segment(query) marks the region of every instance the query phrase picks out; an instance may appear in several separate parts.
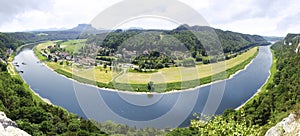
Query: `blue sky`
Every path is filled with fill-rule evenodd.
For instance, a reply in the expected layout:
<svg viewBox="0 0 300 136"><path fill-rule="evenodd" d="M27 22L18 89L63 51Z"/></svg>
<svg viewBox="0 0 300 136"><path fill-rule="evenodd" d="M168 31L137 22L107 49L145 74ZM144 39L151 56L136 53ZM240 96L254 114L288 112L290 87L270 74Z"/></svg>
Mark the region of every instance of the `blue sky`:
<svg viewBox="0 0 300 136"><path fill-rule="evenodd" d="M295 33L300 32L300 11L298 5L298 0L233 0L229 1L223 0L180 0L184 3L193 8L200 14L203 16L210 26L222 29L251 34L255 34L273 36L285 36L288 32ZM30 30L50 28L71 28L80 23L88 23L99 13L109 7L121 1L119 0L61 0L28 0L24 1L18 0L0 0L0 4L2 7L0 9L0 31L5 32L23 31ZM171 29L177 26L176 24L156 19L146 19L142 20L136 20L123 25L122 28L132 27L136 26L146 28L158 28Z"/></svg>

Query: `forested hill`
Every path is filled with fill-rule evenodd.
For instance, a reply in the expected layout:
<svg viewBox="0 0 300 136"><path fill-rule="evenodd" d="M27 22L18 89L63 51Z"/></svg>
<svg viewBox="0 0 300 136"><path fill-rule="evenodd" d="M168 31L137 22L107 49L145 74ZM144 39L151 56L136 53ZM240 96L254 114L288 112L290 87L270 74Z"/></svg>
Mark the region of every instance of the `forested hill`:
<svg viewBox="0 0 300 136"><path fill-rule="evenodd" d="M87 38L89 35L94 34L98 34L103 33L106 31L104 30L98 30L94 28L89 24L79 24L79 25L71 29L64 30L58 31L60 30L54 31L41 31L23 32L7 33L7 35L11 35L10 36L23 41L26 43L30 43L42 41L51 40L62 40L81 39Z"/></svg>
<svg viewBox="0 0 300 136"><path fill-rule="evenodd" d="M3 49L1 50L9 48L15 49L19 46L18 45L22 43L22 41L18 40L16 40L16 38L8 34L0 33L0 49Z"/></svg>
<svg viewBox="0 0 300 136"><path fill-rule="evenodd" d="M14 50L21 45L28 43L34 43L43 41L54 40L65 40L78 39L80 35L80 38L87 38L89 34L82 34L82 31L76 30L78 31L72 30L67 30L65 31L56 31L36 32L23 32L5 33L1 33L0 31L0 57L2 60L6 60L8 57L8 56L10 53L11 52L7 50Z"/></svg>
<svg viewBox="0 0 300 136"><path fill-rule="evenodd" d="M262 37L257 35L251 35L238 33L229 31L225 31L205 26L194 26L182 25L177 28L173 30L143 30L139 29L131 30L116 30L113 32L107 34L102 34L94 36L88 38L88 43L94 43L103 47L109 49L113 51L118 49L121 45L134 50L146 50L150 47L157 47L166 46L171 47L170 50L179 46L183 44L191 53L194 58L198 56L207 56L206 52L204 49L212 51L217 50L214 46L216 42L220 41L221 42L224 53L237 52L248 48L252 46L261 45L265 45L269 43ZM202 46L206 44L206 47ZM167 52L168 50L163 49Z"/></svg>
<svg viewBox="0 0 300 136"><path fill-rule="evenodd" d="M202 120L193 120L189 128L176 129L168 135L212 135L216 134L221 135L232 135L233 133L236 135L264 135L268 129L275 125L291 113L298 115L300 115L300 53L296 53L295 49L299 43L299 37L295 34L289 34L285 39L293 44L284 44L284 40L278 42L271 47L274 53L274 64L271 69L272 74L266 85L262 89L260 93L249 101L245 106L238 110L228 109L220 116L216 116L213 120L206 122Z"/></svg>
<svg viewBox="0 0 300 136"><path fill-rule="evenodd" d="M18 40L14 37L8 34L0 33L0 59L6 60L9 56L8 48L9 49L15 50L18 46L22 44L23 42L22 40Z"/></svg>
<svg viewBox="0 0 300 136"><path fill-rule="evenodd" d="M221 43L224 53L231 52L231 51L236 52L252 46L257 46L270 44L261 36L257 35L253 35L245 34L229 31L223 31L223 30L205 26L194 26L182 25L177 28L171 31L171 35L173 33L184 33L187 31L191 31L195 34L196 34L200 33L200 37L207 37L213 35L214 31ZM199 41L202 42L207 42L205 41ZM203 39L201 38L201 40L205 40Z"/></svg>

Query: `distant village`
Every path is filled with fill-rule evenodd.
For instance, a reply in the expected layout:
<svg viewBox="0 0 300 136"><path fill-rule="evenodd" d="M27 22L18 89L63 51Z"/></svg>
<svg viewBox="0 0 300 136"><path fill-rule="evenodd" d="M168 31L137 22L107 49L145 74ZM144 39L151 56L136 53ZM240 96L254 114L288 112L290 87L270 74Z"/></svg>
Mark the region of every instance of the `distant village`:
<svg viewBox="0 0 300 136"><path fill-rule="evenodd" d="M74 53L66 51L64 48L60 48L59 46L55 45L50 45L46 48L41 50L41 54L51 61L56 62L63 64L64 61L67 65L71 65L74 64L78 66L82 66L86 68L90 68L93 66L98 66L109 67L117 57L122 57L131 56L136 54L136 52L126 51L126 49L123 50L125 54L116 54L116 55L109 50L105 48L98 46L94 45L86 46L80 49L80 51ZM136 69L139 67L136 65L125 63L120 63L117 68L129 68Z"/></svg>
<svg viewBox="0 0 300 136"><path fill-rule="evenodd" d="M82 47L78 52L73 53L66 50L58 45L50 45L45 48L41 50L41 54L51 61L60 63L62 66L63 64L70 65L76 65L81 67L90 68L93 66L98 66L109 67L113 65L116 68L129 69L141 71L145 72L149 71L153 71L156 69L167 67L174 66L175 63L167 56L159 52L158 55L154 56L153 55L154 52L149 50L145 50L141 52L142 57L138 57L139 52L135 51L131 51L124 48L116 53L110 49L91 44L92 45ZM152 57L152 61L150 63L149 58ZM133 59L137 57L139 59ZM159 60L161 62L155 62ZM144 64L140 64L141 61Z"/></svg>
<svg viewBox="0 0 300 136"><path fill-rule="evenodd" d="M70 65L73 63L78 64L76 65L93 66L97 66L96 59L88 56L93 55L97 54L95 53L91 53L90 51L88 55L81 55L78 53L73 53L68 51L63 48L59 48L61 47L58 45L50 45L46 48L41 50L41 54L47 58L49 60L55 62L60 62L61 64L64 62L65 62ZM96 48L92 50L97 50L97 47L94 47Z"/></svg>

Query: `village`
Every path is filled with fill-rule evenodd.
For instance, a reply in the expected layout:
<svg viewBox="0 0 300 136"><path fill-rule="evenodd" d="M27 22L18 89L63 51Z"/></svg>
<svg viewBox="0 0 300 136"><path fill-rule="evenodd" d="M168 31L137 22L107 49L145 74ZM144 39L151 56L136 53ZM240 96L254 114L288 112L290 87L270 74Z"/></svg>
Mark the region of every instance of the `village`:
<svg viewBox="0 0 300 136"><path fill-rule="evenodd" d="M78 49L78 51L73 52L65 48L61 48L59 44L50 44L46 46L39 51L40 55L41 53L46 59L47 57L47 61L54 62L64 66L69 66L86 69L90 69L94 67L99 67L100 69L104 69L105 73L108 73L108 71L116 71L120 73L121 69L128 70L139 69L139 65L134 65L128 62L129 63L117 61L117 58L119 58L131 56L136 54L136 52L126 51L126 49L123 50L125 54L115 54L113 53L109 50L105 48L91 44L92 45L82 47ZM69 46L73 46L75 45L71 45Z"/></svg>
<svg viewBox="0 0 300 136"><path fill-rule="evenodd" d="M158 69L166 67L171 67L175 66L175 62L171 58L164 54L157 52L149 50L145 50L140 53L136 51L131 51L124 48L122 50L115 52L111 49L98 46L94 44L89 44L88 46L84 46L80 48L76 51L70 51L65 47L61 47L60 43L56 42L54 44L50 44L46 46L39 51L43 56L47 58L48 61L55 62L61 65L72 66L76 66L82 68L89 69L93 67L101 67L105 68L108 67L114 70L120 71L120 69L143 72L152 72ZM72 46L77 46L75 45L69 45Z"/></svg>

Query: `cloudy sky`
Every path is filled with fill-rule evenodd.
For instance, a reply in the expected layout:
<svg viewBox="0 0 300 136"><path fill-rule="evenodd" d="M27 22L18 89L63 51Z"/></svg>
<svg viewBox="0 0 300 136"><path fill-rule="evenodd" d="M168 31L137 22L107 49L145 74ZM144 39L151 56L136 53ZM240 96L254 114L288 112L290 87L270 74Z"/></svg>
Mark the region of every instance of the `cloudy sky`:
<svg viewBox="0 0 300 136"><path fill-rule="evenodd" d="M300 33L300 15L299 0L233 0L229 1L223 0L180 0L185 4L194 9L203 16L210 26L217 28L245 33L272 36L284 36L288 33ZM92 21L94 17L109 7L121 1L119 0L42 0L28 0L24 1L20 0L0 0L0 31L5 32L24 31L49 28L71 28L76 26L80 23L88 23ZM177 26L174 24L168 24L168 22L147 19L142 20L144 21L134 21L123 26L124 28L129 27L160 28L171 29ZM138 7L142 5L134 5Z"/></svg>

